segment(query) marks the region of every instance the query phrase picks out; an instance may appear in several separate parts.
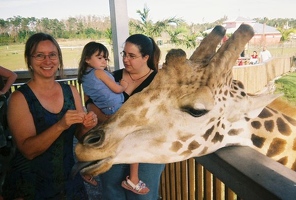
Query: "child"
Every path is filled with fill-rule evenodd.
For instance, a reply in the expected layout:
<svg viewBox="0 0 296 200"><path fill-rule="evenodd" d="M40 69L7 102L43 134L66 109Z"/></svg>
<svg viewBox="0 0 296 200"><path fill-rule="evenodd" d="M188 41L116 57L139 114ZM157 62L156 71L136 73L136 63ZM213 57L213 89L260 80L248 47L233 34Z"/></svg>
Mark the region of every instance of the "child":
<svg viewBox="0 0 296 200"><path fill-rule="evenodd" d="M81 59L79 64L78 73L78 83L82 84L83 90L86 95L92 99L96 106L100 108L105 115L110 115L117 111L122 104L124 100L122 92L124 91L125 87L118 84L114 81L112 74L107 71L107 65L109 53L106 47L100 43L90 42L86 44L82 52ZM84 180L96 187L97 183L92 176L86 175L83 176Z"/></svg>
<svg viewBox="0 0 296 200"><path fill-rule="evenodd" d="M100 43L93 42L89 42L84 48L82 53L78 71L78 82L82 85L85 95L87 95L102 112L107 115L111 115L115 113L121 106L124 101L124 97L123 93L128 85L127 81L121 80L119 85L114 80L114 76L106 70L108 61L109 53L106 47ZM138 164L131 164L130 176L131 180L139 180L138 176ZM145 194L149 192L149 188L145 187L141 190L131 190L134 192L140 194ZM83 178L88 182L88 180L93 180L92 177L84 176ZM143 182L139 181L140 184L144 184Z"/></svg>
<svg viewBox="0 0 296 200"><path fill-rule="evenodd" d="M253 51L253 55L252 53L250 60L250 64L258 64L258 58L257 51Z"/></svg>

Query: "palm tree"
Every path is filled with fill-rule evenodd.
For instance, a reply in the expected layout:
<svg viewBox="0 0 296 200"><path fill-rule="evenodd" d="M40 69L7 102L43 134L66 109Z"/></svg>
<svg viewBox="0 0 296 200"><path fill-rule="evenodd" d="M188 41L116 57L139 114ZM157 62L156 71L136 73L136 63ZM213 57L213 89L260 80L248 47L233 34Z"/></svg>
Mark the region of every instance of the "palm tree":
<svg viewBox="0 0 296 200"><path fill-rule="evenodd" d="M143 11L139 10L137 10L137 12L140 16L141 20L140 22L136 21L130 21L131 34L137 33L141 33L151 37L153 38L160 37L163 32L172 24L176 24L177 25L182 22L183 22L183 20L175 17L172 17L161 21L157 21L155 24L149 17L149 13L150 9L145 5Z"/></svg>
<svg viewBox="0 0 296 200"><path fill-rule="evenodd" d="M279 30L282 35L281 39L279 40L282 42L288 41L290 38L291 33L296 33L296 30L294 29L290 29L278 28L278 32Z"/></svg>

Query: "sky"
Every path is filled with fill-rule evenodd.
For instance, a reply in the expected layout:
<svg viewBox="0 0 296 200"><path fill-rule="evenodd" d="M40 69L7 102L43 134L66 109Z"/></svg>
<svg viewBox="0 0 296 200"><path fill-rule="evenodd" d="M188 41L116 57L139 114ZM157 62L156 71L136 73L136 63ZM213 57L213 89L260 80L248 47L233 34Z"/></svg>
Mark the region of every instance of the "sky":
<svg viewBox="0 0 296 200"><path fill-rule="evenodd" d="M181 18L188 23L200 23L213 22L226 16L230 20L235 19L239 16L252 19L255 18L262 18L267 17L268 19L279 18L292 18L296 19L296 11L295 13L296 4L296 0L210 0L202 1L196 0L127 0L128 17L136 19L140 19L139 14L137 14L137 9L142 11L145 5L150 9L149 16L154 22L168 18L173 17ZM66 19L69 17L85 16L89 15L104 16L109 16L109 0L0 0L0 19L5 19L16 16L27 17L34 17L39 18L46 17L52 19Z"/></svg>

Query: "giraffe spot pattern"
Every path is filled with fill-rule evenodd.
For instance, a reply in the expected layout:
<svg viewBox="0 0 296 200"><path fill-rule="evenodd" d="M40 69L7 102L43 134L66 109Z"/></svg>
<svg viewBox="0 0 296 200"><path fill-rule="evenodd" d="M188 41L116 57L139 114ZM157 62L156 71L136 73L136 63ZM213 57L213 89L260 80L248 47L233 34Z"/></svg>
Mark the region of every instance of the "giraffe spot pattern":
<svg viewBox="0 0 296 200"><path fill-rule="evenodd" d="M206 132L203 136L206 141L207 141L209 137L212 133L214 129L214 126L211 127L211 128L206 131Z"/></svg>
<svg viewBox="0 0 296 200"><path fill-rule="evenodd" d="M292 170L296 171L296 160L295 160L291 168Z"/></svg>
<svg viewBox="0 0 296 200"><path fill-rule="evenodd" d="M253 121L252 123L251 121L251 126L256 129L260 129L262 125L261 122L257 121Z"/></svg>
<svg viewBox="0 0 296 200"><path fill-rule="evenodd" d="M268 120L264 122L264 126L267 131L272 132L274 130L275 124L273 120Z"/></svg>
<svg viewBox="0 0 296 200"><path fill-rule="evenodd" d="M261 147L265 144L263 143L267 140L265 138L258 136L254 134L252 134L251 139L253 143L253 145L254 145L259 148L263 148Z"/></svg>
<svg viewBox="0 0 296 200"><path fill-rule="evenodd" d="M200 147L200 144L196 141L195 140L191 142L188 146L188 150L190 150L191 151Z"/></svg>
<svg viewBox="0 0 296 200"><path fill-rule="evenodd" d="M281 153L285 150L285 147L287 143L285 140L278 138L274 138L271 143L268 150L266 155L269 157L273 157L280 154Z"/></svg>
<svg viewBox="0 0 296 200"><path fill-rule="evenodd" d="M270 111L264 108L260 114L257 116L262 119L270 117L274 116L273 115Z"/></svg>
<svg viewBox="0 0 296 200"><path fill-rule="evenodd" d="M284 115L283 117L290 123L294 126L296 126L296 120L290 117Z"/></svg>
<svg viewBox="0 0 296 200"><path fill-rule="evenodd" d="M246 96L246 93L245 92L241 92L241 96L244 97Z"/></svg>
<svg viewBox="0 0 296 200"><path fill-rule="evenodd" d="M244 86L242 82L240 81L236 81L237 84L239 88L244 89Z"/></svg>
<svg viewBox="0 0 296 200"><path fill-rule="evenodd" d="M219 134L219 132L216 132L216 133L213 139L212 140L212 141L214 144L218 142L221 142L223 140L224 136L224 135Z"/></svg>
<svg viewBox="0 0 296 200"><path fill-rule="evenodd" d="M293 146L292 148L295 152L296 150L296 137L293 142Z"/></svg>
<svg viewBox="0 0 296 200"><path fill-rule="evenodd" d="M200 155L203 155L207 153L208 149L208 147L203 147L205 148L201 151Z"/></svg>
<svg viewBox="0 0 296 200"><path fill-rule="evenodd" d="M192 153L190 150L187 150L183 152L179 155L186 157L186 158L190 156Z"/></svg>
<svg viewBox="0 0 296 200"><path fill-rule="evenodd" d="M230 129L228 133L228 135L233 136L238 135L245 130L241 129Z"/></svg>
<svg viewBox="0 0 296 200"><path fill-rule="evenodd" d="M288 162L288 157L286 156L276 161L284 165L286 165Z"/></svg>
<svg viewBox="0 0 296 200"><path fill-rule="evenodd" d="M178 139L182 141L183 142L187 141L189 138L194 137L194 134L186 133L187 134L182 134L182 132L178 131L177 136L178 134Z"/></svg>
<svg viewBox="0 0 296 200"><path fill-rule="evenodd" d="M276 122L278 127L279 132L284 135L288 136L289 135L293 132L292 131L289 125L281 118L277 118Z"/></svg>
<svg viewBox="0 0 296 200"><path fill-rule="evenodd" d="M172 143L170 150L174 151L172 152L177 152L178 150L182 148L182 146L183 146L181 142L177 141L176 141Z"/></svg>

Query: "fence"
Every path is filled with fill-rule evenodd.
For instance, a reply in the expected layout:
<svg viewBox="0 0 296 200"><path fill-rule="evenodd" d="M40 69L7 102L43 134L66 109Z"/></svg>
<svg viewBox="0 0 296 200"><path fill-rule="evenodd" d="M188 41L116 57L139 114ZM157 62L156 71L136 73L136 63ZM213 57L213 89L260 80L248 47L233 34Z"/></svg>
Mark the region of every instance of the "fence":
<svg viewBox="0 0 296 200"><path fill-rule="evenodd" d="M278 77L290 71L294 63L293 63L295 58L294 57L290 58L286 58L282 57L283 58L278 58L272 59L268 62L254 65L250 65L236 66L233 69L233 77L234 79L242 81L244 85L247 92L250 93L255 93L261 90L265 87L273 80L277 77Z"/></svg>
<svg viewBox="0 0 296 200"><path fill-rule="evenodd" d="M167 164L161 177L160 196L163 200L214 200L224 199L231 200L244 198L244 200L251 199L296 199L296 173L260 154L247 147L229 147L220 150L210 155L199 158L193 158L182 162ZM232 69L234 78L243 82L248 93L254 93L259 91L268 85L270 81L279 76L290 71L294 57L292 58L274 58L269 62L257 65L236 66ZM65 70L66 79L61 79L61 81L66 81L76 86L81 94L83 94L81 87L76 80L77 74L76 69ZM17 72L18 79L12 90L28 80L28 72ZM262 181L262 176L270 177L271 181L267 180ZM240 166L241 162L248 165ZM258 177L257 171L261 172ZM264 164L261 163L264 159Z"/></svg>

